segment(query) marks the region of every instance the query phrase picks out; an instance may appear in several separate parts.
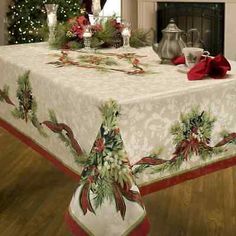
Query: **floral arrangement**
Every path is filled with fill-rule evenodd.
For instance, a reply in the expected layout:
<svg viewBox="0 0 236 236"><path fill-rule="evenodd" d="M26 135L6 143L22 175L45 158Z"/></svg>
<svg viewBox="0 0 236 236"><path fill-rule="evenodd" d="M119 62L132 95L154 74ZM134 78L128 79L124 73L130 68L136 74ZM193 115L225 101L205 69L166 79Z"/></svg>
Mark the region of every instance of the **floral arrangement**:
<svg viewBox="0 0 236 236"><path fill-rule="evenodd" d="M117 17L113 16L99 21L97 24L91 25L83 10L81 10L79 15L75 17L71 18L65 23L60 23L57 27L55 34L55 41L50 45L56 48L71 49L78 49L84 47L84 42L83 35L87 27L90 27L92 35L91 42L91 47L94 48L119 47L123 45L123 41L121 32L124 27L122 23L118 22ZM150 45L151 39L150 31L146 32L142 30L134 30L130 39L130 45L136 48Z"/></svg>

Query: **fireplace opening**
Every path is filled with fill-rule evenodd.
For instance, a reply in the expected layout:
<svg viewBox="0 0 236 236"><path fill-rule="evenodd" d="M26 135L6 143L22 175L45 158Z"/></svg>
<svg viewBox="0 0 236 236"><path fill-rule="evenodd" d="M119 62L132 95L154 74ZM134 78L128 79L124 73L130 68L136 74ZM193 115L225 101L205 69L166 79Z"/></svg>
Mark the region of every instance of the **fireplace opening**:
<svg viewBox="0 0 236 236"><path fill-rule="evenodd" d="M161 40L162 36L161 30L165 28L168 24L170 19L173 17L177 25L177 26L185 32L189 32L187 34L183 34L183 38L186 42L188 46L193 46L202 47L209 52L214 56L220 53L224 54L224 25L225 3L205 3L193 2L189 3L181 2L158 2L157 13L157 39L158 43Z"/></svg>

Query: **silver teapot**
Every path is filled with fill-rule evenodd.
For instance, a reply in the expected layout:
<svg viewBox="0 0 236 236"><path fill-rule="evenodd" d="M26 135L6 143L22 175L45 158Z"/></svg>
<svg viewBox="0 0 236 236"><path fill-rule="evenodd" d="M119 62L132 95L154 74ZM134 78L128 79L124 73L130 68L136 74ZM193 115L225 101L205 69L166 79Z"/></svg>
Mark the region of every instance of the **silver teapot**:
<svg viewBox="0 0 236 236"><path fill-rule="evenodd" d="M174 19L170 19L169 23L166 28L162 30L163 37L162 38L159 44L155 43L153 45L153 50L157 53L161 60L161 63L170 63L172 59L178 56L182 55L182 49L188 45L197 46L197 44L199 48L200 42L200 35L197 29L190 29L187 34L186 32L185 34L183 30L179 29L175 23ZM186 44L182 38L182 35L185 35L187 40L188 39L188 35L193 32L197 33L197 40L193 43L192 44L189 40L186 46Z"/></svg>

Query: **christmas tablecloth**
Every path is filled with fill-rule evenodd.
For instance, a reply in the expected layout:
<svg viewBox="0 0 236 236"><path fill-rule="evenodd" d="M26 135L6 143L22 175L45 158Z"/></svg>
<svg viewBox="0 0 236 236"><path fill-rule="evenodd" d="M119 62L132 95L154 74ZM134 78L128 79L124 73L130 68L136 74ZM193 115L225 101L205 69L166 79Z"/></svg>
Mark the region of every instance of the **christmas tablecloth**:
<svg viewBox="0 0 236 236"><path fill-rule="evenodd" d="M165 179L195 170L214 163L221 163L236 156L236 62L231 62L232 70L224 79L207 79L199 81L188 81L185 73L180 72L176 66L159 64L159 59L151 48L133 49L127 52L120 49L104 50L96 52L62 52L49 49L46 43L9 46L0 47L0 113L1 121L9 124L33 140L42 148L52 155L69 170L81 176L79 186L70 203L67 218L74 233L80 235L145 235L149 232L145 209L139 189L146 193L156 190L155 184Z"/></svg>

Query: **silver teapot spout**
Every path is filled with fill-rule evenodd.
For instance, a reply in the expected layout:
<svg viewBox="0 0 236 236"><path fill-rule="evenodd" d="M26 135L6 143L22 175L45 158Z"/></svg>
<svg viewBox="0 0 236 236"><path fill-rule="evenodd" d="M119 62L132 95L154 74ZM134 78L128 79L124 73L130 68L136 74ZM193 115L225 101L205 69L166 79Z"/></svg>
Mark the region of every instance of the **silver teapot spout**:
<svg viewBox="0 0 236 236"><path fill-rule="evenodd" d="M153 49L157 54L158 50L158 43L153 43L152 46Z"/></svg>

